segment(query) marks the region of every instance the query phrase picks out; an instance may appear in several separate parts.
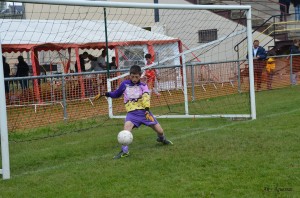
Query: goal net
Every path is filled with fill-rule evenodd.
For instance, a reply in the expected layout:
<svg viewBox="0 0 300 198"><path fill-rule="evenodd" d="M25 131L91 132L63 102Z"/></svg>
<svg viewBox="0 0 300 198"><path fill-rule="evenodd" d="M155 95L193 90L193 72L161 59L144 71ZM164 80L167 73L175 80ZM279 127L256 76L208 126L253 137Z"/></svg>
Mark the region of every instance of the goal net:
<svg viewBox="0 0 300 198"><path fill-rule="evenodd" d="M125 46L116 47L118 55L120 68L128 69L134 64L142 67L146 72L152 69L156 71L156 76L151 94L151 108L158 118L218 117L239 118L253 118L253 109L251 110L251 103L249 77L249 71L246 75L248 61L238 59L237 53L233 50L235 45L247 36L247 28L241 19L234 21L218 15L214 6L199 6L197 10L183 5L179 8L163 7L156 10L151 7L147 9L134 8L122 10L115 8L107 9L106 16L110 19L125 20L121 13L130 18L125 22L136 26L127 25L127 32L143 38L145 42L140 45L131 46L129 37ZM123 99L115 100L109 99L109 116L115 118L123 118L125 114ZM123 74L108 79L108 91L114 91L119 83L128 78L128 71ZM247 10L240 8L234 11L239 12L243 17ZM150 65L145 58L146 53L152 56ZM115 31L119 33L121 29L113 28L109 34ZM151 86L147 77L141 80ZM223 7L225 11L232 12L230 7ZM108 22L108 26L113 26L112 22ZM135 18L136 14L141 18Z"/></svg>
<svg viewBox="0 0 300 198"><path fill-rule="evenodd" d="M244 48L244 53L252 49L250 6L224 6L214 5L172 4L165 0L161 0L160 4L142 3L127 3L99 1L56 1L22 0L17 3L24 9L8 15L1 15L0 24L0 34L2 53L10 67L10 78L5 77L5 82L0 89L7 101L1 101L1 108L6 106L7 114L6 128L1 129L2 134L5 130L16 132L25 130L30 132L40 127L56 128L49 135L61 130L61 125L74 121L70 131L82 130L82 125L78 120L89 120L89 126L106 122L108 118L122 118L126 114L122 98L113 100L102 98L97 103L92 100L97 94L117 89L121 82L129 77L129 68L133 65L140 65L144 71L155 70L156 76L151 87L151 110L158 118L204 118L217 117L240 118L256 118L253 83L253 63L240 58L234 50L236 44L248 37L248 44ZM18 75L18 56L22 56L29 67L28 76ZM146 63L145 54L151 54L151 63ZM141 80L149 85L149 79L146 74ZM238 14L238 19L227 18ZM2 141L1 146L8 145ZM0 74L0 82L4 81ZM249 60L253 57L250 52ZM85 56L85 51L90 56Z"/></svg>
<svg viewBox="0 0 300 198"><path fill-rule="evenodd" d="M157 74L151 96L151 108L154 114L160 117L240 117L256 119L254 94L251 90L252 61L247 62L234 51L236 44L248 37L248 42L252 45L252 38L249 24L245 23L246 15L250 17L250 6L227 6L209 5L205 6L186 4L133 4L113 2L91 1L60 2L23 0L21 5L25 9L13 19L7 16L0 20L2 49L11 70L11 78L5 80L10 89L6 95L8 111L8 129L15 131L22 129L49 125L66 120L73 121L80 119L93 118L100 115L114 117L121 117L125 115L122 99L109 101L108 109L106 99L101 99L101 102L93 103L92 98L99 93L115 90L123 80L128 78L128 70L133 64L155 70ZM29 66L29 77L15 78L19 55L22 55ZM235 20L224 17L224 13L231 15L240 14L239 18ZM146 63L145 54L151 54L151 64ZM93 58L85 57L80 60L85 51ZM243 52L248 51L249 45L245 45ZM142 79L147 84L147 77ZM114 56L115 62L111 63Z"/></svg>

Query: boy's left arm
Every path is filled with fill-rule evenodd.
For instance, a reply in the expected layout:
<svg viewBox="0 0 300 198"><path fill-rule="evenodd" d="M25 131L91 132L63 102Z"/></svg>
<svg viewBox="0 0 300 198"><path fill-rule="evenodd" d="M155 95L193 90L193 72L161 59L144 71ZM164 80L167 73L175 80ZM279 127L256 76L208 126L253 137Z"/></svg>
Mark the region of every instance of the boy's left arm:
<svg viewBox="0 0 300 198"><path fill-rule="evenodd" d="M149 91L147 85L143 85L142 88L143 93L142 94L142 103L145 110L145 115L146 119L151 121L152 123L154 120L154 119L152 115L150 113L150 96Z"/></svg>
<svg viewBox="0 0 300 198"><path fill-rule="evenodd" d="M150 122L154 122L154 118L153 117L150 113L150 109L147 107L145 108L146 112L145 110L145 115L146 119L152 121Z"/></svg>

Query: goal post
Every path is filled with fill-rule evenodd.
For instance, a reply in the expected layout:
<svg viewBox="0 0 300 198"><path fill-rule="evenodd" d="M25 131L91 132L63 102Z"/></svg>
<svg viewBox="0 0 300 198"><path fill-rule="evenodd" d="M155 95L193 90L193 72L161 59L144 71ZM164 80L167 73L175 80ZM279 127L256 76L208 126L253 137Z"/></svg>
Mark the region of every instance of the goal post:
<svg viewBox="0 0 300 198"><path fill-rule="evenodd" d="M254 79L254 66L253 62L252 43L252 22L251 17L252 13L250 8L246 14L247 20L247 47L249 63L249 75L250 83L250 97L251 111L251 115L252 119L256 119L256 105L255 98Z"/></svg>
<svg viewBox="0 0 300 198"><path fill-rule="evenodd" d="M8 133L7 121L6 104L6 100L4 81L4 70L0 69L0 99L1 97L0 104L0 110L1 108L0 117L0 125L1 145L1 151L2 167L0 170L3 179L10 179L10 172L9 153ZM0 56L1 54L0 60L0 64L1 68L3 68L2 48L1 35L0 38Z"/></svg>

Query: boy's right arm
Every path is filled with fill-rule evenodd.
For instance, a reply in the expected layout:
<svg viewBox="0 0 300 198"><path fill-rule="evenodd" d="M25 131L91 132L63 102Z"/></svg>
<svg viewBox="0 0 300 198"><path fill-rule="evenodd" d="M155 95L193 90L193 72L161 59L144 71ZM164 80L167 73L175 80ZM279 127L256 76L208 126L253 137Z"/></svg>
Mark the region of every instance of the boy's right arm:
<svg viewBox="0 0 300 198"><path fill-rule="evenodd" d="M122 82L118 89L112 92L106 92L105 95L106 97L117 98L121 97L123 95L123 91L124 92L126 87L124 82Z"/></svg>

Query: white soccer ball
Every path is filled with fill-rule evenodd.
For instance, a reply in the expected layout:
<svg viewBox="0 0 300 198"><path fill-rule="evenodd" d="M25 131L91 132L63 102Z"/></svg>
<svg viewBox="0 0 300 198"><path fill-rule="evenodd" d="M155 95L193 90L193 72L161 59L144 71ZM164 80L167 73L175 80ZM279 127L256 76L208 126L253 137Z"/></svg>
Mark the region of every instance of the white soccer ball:
<svg viewBox="0 0 300 198"><path fill-rule="evenodd" d="M120 131L117 137L119 143L123 145L127 145L131 144L133 140L133 136L131 132L127 130L123 130L121 131Z"/></svg>

